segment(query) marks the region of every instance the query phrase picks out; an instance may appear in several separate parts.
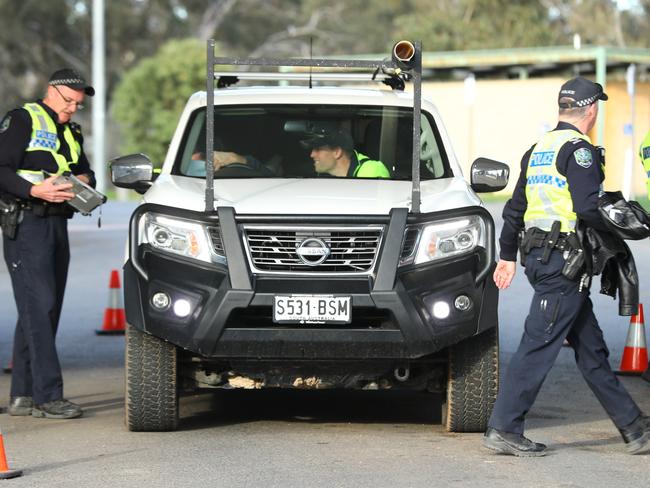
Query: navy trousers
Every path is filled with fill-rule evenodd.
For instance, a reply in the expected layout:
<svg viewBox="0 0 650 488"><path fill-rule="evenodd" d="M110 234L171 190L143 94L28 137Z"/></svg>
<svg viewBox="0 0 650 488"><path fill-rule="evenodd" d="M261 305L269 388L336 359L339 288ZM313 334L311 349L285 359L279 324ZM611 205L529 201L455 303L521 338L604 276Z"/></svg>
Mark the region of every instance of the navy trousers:
<svg viewBox="0 0 650 488"><path fill-rule="evenodd" d="M15 240L4 238L4 255L11 279L18 313L18 318L14 338L11 396L32 396L36 405L63 398L63 380L55 344L55 340L64 294L70 256L67 229L67 218L62 216L37 217L30 211L24 211L23 221L19 224Z"/></svg>
<svg viewBox="0 0 650 488"><path fill-rule="evenodd" d="M500 384L499 393L488 425L498 430L523 435L525 417L533 403L566 338L574 350L576 364L587 383L615 425L619 428L629 425L641 414L640 410L612 371L608 361L609 351L604 341L603 334L594 315L588 289L579 292L577 282L566 279L561 273L564 261L561 251L554 250L548 263L543 265L539 259L542 254L542 248L536 248L525 258L525 272L535 291L521 342L511 361L506 374Z"/></svg>

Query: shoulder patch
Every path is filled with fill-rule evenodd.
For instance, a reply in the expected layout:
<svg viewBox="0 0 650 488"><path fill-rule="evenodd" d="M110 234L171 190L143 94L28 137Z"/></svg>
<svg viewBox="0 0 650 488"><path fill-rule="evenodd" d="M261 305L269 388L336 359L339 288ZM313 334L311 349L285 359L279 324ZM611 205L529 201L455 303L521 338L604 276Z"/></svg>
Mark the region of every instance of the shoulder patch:
<svg viewBox="0 0 650 488"><path fill-rule="evenodd" d="M592 165L593 161L592 154L590 150L586 148L580 148L574 151L573 155L578 165L584 168L588 168Z"/></svg>
<svg viewBox="0 0 650 488"><path fill-rule="evenodd" d="M7 114L0 124L0 133L3 133L9 128L11 120L11 116Z"/></svg>

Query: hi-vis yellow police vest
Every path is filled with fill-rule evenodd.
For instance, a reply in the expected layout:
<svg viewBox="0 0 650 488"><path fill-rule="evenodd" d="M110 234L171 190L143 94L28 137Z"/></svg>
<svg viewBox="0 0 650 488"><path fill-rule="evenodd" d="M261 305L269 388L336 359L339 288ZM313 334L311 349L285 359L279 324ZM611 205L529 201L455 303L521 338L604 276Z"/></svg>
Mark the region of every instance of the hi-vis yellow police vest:
<svg viewBox="0 0 650 488"><path fill-rule="evenodd" d="M647 194L650 198L650 130L646 135L640 147L640 157L643 163L644 169L646 173L646 178Z"/></svg>
<svg viewBox="0 0 650 488"><path fill-rule="evenodd" d="M526 175L526 186L527 208L524 217L525 228L536 227L546 231L550 231L554 221L561 221L561 232L569 232L575 229L577 215L573 210L573 204L566 177L559 173L556 166L558 152L563 145L573 139L579 138L591 143L590 139L576 130L558 130L549 132L535 145L529 159ZM598 160L590 164L601 164ZM589 151L585 147L584 151Z"/></svg>
<svg viewBox="0 0 650 488"><path fill-rule="evenodd" d="M70 166L77 163L81 153L81 149L80 145L74 137L70 128L67 124L64 127L63 135L70 149L70 159L69 161L62 155L58 153L61 144L58 138L56 125L50 116L43 107L36 103L27 103L22 107L29 113L32 123L32 130L31 137L26 152L43 151L51 153L57 164L58 168L56 174L61 174L66 171L70 171ZM42 171L19 169L17 174L32 183L37 184L43 181L44 177Z"/></svg>
<svg viewBox="0 0 650 488"><path fill-rule="evenodd" d="M357 158L358 164L353 173L353 177L360 178L390 178L390 173L384 164L380 161L370 159L369 157L357 151L355 151Z"/></svg>

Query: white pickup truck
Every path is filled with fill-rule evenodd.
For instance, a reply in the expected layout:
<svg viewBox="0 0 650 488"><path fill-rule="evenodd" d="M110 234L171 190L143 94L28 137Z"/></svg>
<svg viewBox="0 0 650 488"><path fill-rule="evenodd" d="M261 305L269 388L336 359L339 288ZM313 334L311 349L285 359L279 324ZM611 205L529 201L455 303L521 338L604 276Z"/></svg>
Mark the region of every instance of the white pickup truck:
<svg viewBox="0 0 650 488"><path fill-rule="evenodd" d="M397 43L390 61L216 59L208 43L208 91L193 94L183 111L159 175L154 175L152 162L144 155L123 156L111 162L113 184L145 194L132 217L127 258L124 268L125 307L128 325L126 349L126 416L128 429L139 431L173 430L179 425L178 393L201 388L306 388L407 389L446 393L442 417L449 431L483 431L496 396L498 379L498 292L491 279L495 258L494 223L475 192L500 190L507 184L508 167L481 157L472 166L471 184L463 176L440 116L432 103L420 99L421 55L419 43ZM318 157L304 143L329 131L342 132L354 148L344 148L353 166L367 160L382 162L388 174L339 177L318 170ZM332 67L328 74L295 69L290 73L214 72L215 64ZM365 84L378 83L376 88L323 87L324 80L341 80L346 84L362 75L339 73L343 68L369 69ZM309 86L237 86L246 78L308 78ZM403 92L405 82L415 84L413 93ZM393 88L379 87L379 80Z"/></svg>

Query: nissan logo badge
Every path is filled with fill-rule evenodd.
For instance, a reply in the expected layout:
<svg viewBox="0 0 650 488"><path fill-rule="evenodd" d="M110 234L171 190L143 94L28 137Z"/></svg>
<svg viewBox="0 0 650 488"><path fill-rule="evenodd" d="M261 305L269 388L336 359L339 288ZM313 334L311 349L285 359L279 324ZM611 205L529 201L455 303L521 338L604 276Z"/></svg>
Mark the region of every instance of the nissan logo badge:
<svg viewBox="0 0 650 488"><path fill-rule="evenodd" d="M301 242L296 251L299 258L304 264L311 266L316 266L324 262L330 255L331 251L327 244L323 240L316 238L307 238Z"/></svg>

